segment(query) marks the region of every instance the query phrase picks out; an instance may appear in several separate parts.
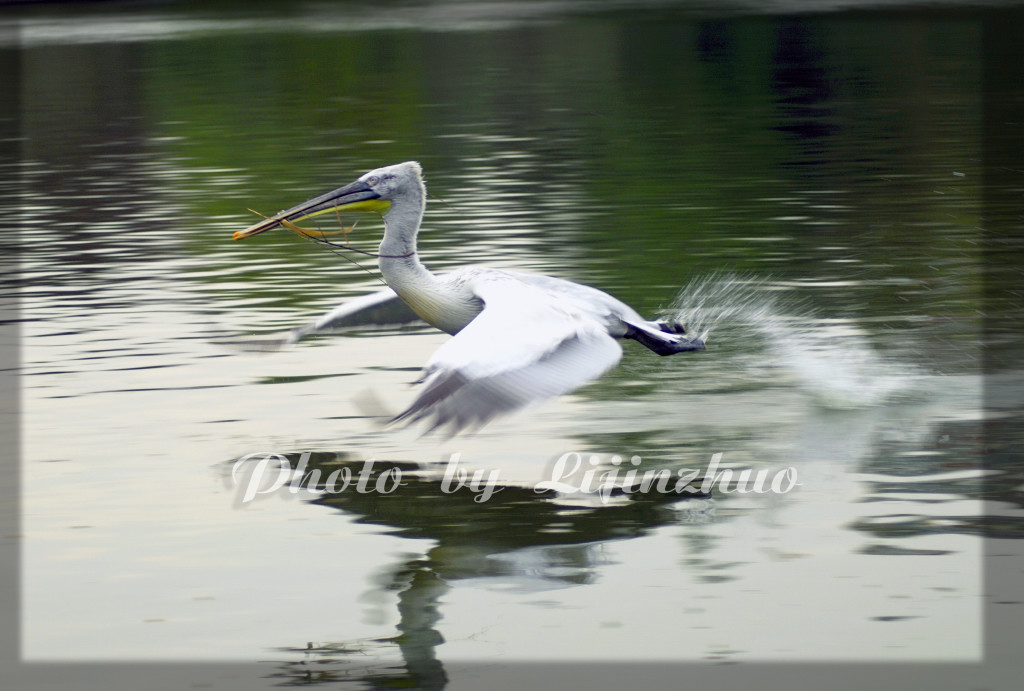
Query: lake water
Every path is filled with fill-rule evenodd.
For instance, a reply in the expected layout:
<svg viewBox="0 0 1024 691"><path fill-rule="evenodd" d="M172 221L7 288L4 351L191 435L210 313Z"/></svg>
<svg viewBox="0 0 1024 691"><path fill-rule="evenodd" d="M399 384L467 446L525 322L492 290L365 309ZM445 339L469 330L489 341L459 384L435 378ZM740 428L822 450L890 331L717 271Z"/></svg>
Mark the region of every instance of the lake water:
<svg viewBox="0 0 1024 691"><path fill-rule="evenodd" d="M985 330L989 295L1014 281L1013 258L991 267L982 226L987 191L1002 184L983 169L985 19L966 14L743 15L677 9L458 3L391 8L278 7L232 12L169 7L77 14L38 10L20 19L22 241L22 656L31 662L256 661L265 682L481 687L464 665L518 662L980 662L984 654L983 498L997 498L1008 510L1002 538L1020 539L1019 469L987 463L986 429L1012 412L987 406L981 377L986 359L1019 382L1012 344ZM661 358L630 342L617 369L575 393L451 439L381 424L380 414L409 404L418 370L447 336L424 327L319 337L278 352L245 352L235 340L279 334L379 285L373 258L337 255L282 230L232 243L231 233L268 214L338 186L379 165L412 159L423 163L430 195L420 253L433 270L474 263L554 274L606 289L650 316L676 314L707 338L707 352ZM780 479L775 491L632 497L536 493L561 458L601 472L726 469ZM379 479L405 478L398 490L310 494L307 472L359 474L371 462ZM243 502L248 476L260 459L285 462L292 483ZM497 481L486 502L443 482L452 461ZM382 231L379 219L353 216L352 244L372 252Z"/></svg>

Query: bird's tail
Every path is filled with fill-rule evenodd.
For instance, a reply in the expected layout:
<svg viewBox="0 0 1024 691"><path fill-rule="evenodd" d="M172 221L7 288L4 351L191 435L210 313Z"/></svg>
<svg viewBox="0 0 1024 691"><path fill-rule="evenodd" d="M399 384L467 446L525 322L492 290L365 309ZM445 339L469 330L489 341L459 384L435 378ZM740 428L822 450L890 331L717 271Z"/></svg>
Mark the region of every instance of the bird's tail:
<svg viewBox="0 0 1024 691"><path fill-rule="evenodd" d="M635 340L659 355L665 356L683 352L701 351L707 349L704 341L698 337L688 337L684 326L680 322L659 320L637 324L628 324L628 329L625 337Z"/></svg>

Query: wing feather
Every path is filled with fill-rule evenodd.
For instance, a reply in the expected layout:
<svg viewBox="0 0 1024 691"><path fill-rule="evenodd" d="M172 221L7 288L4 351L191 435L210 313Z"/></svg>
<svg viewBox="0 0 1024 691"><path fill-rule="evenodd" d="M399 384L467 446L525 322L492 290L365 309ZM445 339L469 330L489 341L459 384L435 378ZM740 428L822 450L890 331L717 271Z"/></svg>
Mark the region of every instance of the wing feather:
<svg viewBox="0 0 1024 691"><path fill-rule="evenodd" d="M382 290L344 302L310 323L294 329L287 336L286 343L292 344L307 336L321 331L364 326L395 326L420 321L419 317L409 306L405 304L390 287Z"/></svg>
<svg viewBox="0 0 1024 691"><path fill-rule="evenodd" d="M421 321L418 315L400 299L392 289L389 288L344 302L320 317L281 336L265 337L236 337L224 339L221 343L249 352L276 351L293 344L305 337L325 330L372 326L397 326Z"/></svg>
<svg viewBox="0 0 1024 691"><path fill-rule="evenodd" d="M432 429L447 426L455 432L467 427L478 427L496 416L573 390L598 377L616 364L621 356L621 347L593 317L558 299L556 294L526 282L509 273L496 271L476 277L469 287L485 306L475 319L436 351L424 369L423 388L411 406L394 419L412 422L426 420Z"/></svg>

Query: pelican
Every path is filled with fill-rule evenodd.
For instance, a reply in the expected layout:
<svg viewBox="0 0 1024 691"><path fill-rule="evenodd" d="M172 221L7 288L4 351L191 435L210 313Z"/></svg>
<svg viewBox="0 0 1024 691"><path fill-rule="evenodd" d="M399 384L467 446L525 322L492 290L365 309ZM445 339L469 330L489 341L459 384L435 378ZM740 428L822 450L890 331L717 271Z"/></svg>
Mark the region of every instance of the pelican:
<svg viewBox="0 0 1024 691"><path fill-rule="evenodd" d="M453 336L436 350L425 366L417 383L423 386L410 406L391 421L424 422L431 430L445 426L455 433L467 428L479 428L494 417L546 399L568 393L604 374L621 360L620 339L633 339L661 356L706 349L702 339L688 336L678 322L645 320L635 310L601 290L559 278L471 265L440 276L429 271L419 259L416 242L427 200L421 165L411 161L370 170L353 182L267 218L232 235L238 241L283 225L296 231L295 223L331 211L372 211L383 215L385 230L379 249L379 269L388 288L343 304L308 325L293 330L286 341L292 342L323 329L372 323L407 323L419 319Z"/></svg>

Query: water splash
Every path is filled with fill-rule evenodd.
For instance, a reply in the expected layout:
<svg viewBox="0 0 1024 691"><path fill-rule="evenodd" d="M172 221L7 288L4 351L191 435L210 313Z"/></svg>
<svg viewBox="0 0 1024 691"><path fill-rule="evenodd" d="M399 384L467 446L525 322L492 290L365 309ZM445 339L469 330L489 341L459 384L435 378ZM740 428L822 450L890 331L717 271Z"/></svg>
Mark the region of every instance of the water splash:
<svg viewBox="0 0 1024 691"><path fill-rule="evenodd" d="M849 319L826 318L817 313L806 301L793 296L790 288L765 280L733 275L712 274L695 280L682 290L670 310L671 318L683 322L690 333L698 335L708 343L721 342L740 350L756 349L758 367L773 366L787 373L822 406L830 408L856 408L878 405L898 397L912 395L920 391L925 375L917 366L885 358L870 343L867 334Z"/></svg>

